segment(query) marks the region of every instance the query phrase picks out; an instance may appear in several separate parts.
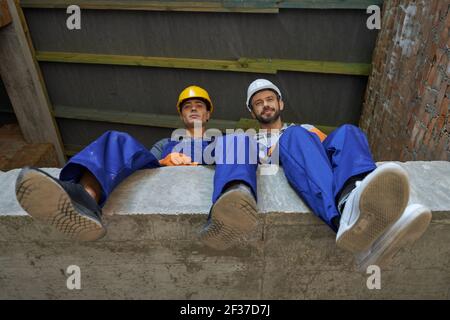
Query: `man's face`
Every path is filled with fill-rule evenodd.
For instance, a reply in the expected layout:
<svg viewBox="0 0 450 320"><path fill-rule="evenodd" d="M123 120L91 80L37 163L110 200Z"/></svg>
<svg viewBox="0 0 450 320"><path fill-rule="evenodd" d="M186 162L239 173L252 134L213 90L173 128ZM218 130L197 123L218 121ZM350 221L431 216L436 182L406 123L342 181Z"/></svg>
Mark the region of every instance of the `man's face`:
<svg viewBox="0 0 450 320"><path fill-rule="evenodd" d="M210 112L207 107L206 103L202 100L193 98L185 101L181 107L181 117L187 129L188 128L194 128L194 123L199 122L203 127L210 117Z"/></svg>
<svg viewBox="0 0 450 320"><path fill-rule="evenodd" d="M253 96L251 101L252 115L255 118L261 123L268 124L274 123L280 116L281 112L284 108L284 104L282 100L279 100L277 94L271 90L264 90L257 93Z"/></svg>

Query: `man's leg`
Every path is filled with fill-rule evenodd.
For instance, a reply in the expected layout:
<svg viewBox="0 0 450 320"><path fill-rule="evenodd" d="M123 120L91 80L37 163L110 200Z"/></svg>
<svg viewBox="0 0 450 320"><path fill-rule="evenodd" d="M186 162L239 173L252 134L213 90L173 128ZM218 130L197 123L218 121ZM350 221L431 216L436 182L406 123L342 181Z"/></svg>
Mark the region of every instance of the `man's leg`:
<svg viewBox="0 0 450 320"><path fill-rule="evenodd" d="M256 195L257 145L253 138L243 135L229 135L218 138L215 148L215 155L216 165L214 179L213 205L209 215L208 220L201 233L201 240L207 245L215 249L224 250L232 246L246 234L255 228L256 224Z"/></svg>
<svg viewBox="0 0 450 320"><path fill-rule="evenodd" d="M285 130L278 143L280 161L285 173L287 180L296 192L315 214L334 230L338 231L332 222L334 218L340 216L335 203L335 198L333 169L326 152L322 144L316 134L309 132L300 126L292 126Z"/></svg>
<svg viewBox="0 0 450 320"><path fill-rule="evenodd" d="M280 139L280 161L284 168L286 176L294 189L312 210L334 230L337 231L337 244L342 248L355 252L366 250L381 234L399 218L406 206L409 195L409 187L406 173L400 166L393 164L386 165L375 170L375 165L371 157L366 139L363 133L353 126L345 126L338 129L325 140L323 146L315 135L298 126L287 129ZM361 178L360 187L350 190L341 216L336 204L336 197L352 183L354 178ZM334 222L340 218L340 226ZM362 179L368 172L367 178Z"/></svg>
<svg viewBox="0 0 450 320"><path fill-rule="evenodd" d="M94 240L103 236L106 230L101 221L101 208L109 195L116 186L127 177L138 169L159 167L159 163L156 159L148 150L132 137L125 133L110 131L100 137L71 159L60 172L60 179L55 179L41 170L33 168L24 168L19 175L16 184L16 197L23 208L32 216L49 223L62 232L76 239L85 240Z"/></svg>
<svg viewBox="0 0 450 320"><path fill-rule="evenodd" d="M350 125L344 125L333 132L323 143L333 168L334 184L334 195L340 212L339 229L337 235L337 245L353 252L358 252L368 249L376 239L399 219L406 207L409 197L409 185L407 173L402 167L394 163L387 163L377 168L372 158L365 134L357 127Z"/></svg>
<svg viewBox="0 0 450 320"><path fill-rule="evenodd" d="M113 190L119 184L126 178L139 169L151 168L155 168L160 166L157 159L151 154L147 148L129 134L123 132L113 131L108 131L80 152L71 158L61 171L60 176L60 180L64 181L79 182L86 170L92 175L99 184L101 188L101 194L99 203L102 207L106 200Z"/></svg>
<svg viewBox="0 0 450 320"><path fill-rule="evenodd" d="M344 204L346 198L355 187L357 181L360 181L371 172L376 169L376 165L373 160L365 134L358 128L352 125L344 125L333 131L323 142L324 147L333 169L333 194L338 206L340 201Z"/></svg>
<svg viewBox="0 0 450 320"><path fill-rule="evenodd" d="M84 188L89 195L98 203L100 202L100 198L102 194L102 189L100 184L94 175L87 170L85 170L85 171L79 180L81 182L79 182Z"/></svg>

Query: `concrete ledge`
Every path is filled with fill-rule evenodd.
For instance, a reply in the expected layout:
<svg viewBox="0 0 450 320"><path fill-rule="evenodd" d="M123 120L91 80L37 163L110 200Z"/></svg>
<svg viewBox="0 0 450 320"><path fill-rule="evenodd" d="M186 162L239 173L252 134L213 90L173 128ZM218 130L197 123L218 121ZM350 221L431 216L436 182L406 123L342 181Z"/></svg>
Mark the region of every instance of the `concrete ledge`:
<svg viewBox="0 0 450 320"><path fill-rule="evenodd" d="M300 299L333 298L450 299L450 162L411 162L401 164L409 173L412 185L411 202L423 203L433 210L433 220L425 235L412 247L403 249L395 258L391 266L382 271L382 290L368 290L366 284L368 275L357 273L352 255L335 247L334 233L310 212L289 186L282 171L273 176L259 176L258 191L260 215L258 228L245 243L224 252L214 251L203 246L197 239L198 232L204 223L211 204L214 167L181 167L139 171L125 181L115 190L104 209L108 232L106 238L90 243L72 243L44 225L38 224L26 215L15 200L14 183L18 170L0 173L0 299L34 298L49 299L107 299L130 298L163 299ZM81 267L82 290L67 290L65 271L70 264ZM52 174L57 175L60 169L47 169Z"/></svg>

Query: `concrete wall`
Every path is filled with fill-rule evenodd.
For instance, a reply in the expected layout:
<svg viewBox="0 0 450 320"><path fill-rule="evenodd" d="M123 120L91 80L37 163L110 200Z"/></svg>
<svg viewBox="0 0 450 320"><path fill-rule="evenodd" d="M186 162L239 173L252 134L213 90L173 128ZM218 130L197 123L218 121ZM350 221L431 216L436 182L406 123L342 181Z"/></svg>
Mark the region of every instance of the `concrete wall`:
<svg viewBox="0 0 450 320"><path fill-rule="evenodd" d="M368 290L366 284L368 275L357 271L352 255L335 247L335 234L308 210L289 186L282 171L273 176L259 176L259 224L257 230L244 242L232 249L222 252L212 250L199 243L197 236L206 219L211 204L213 167L178 167L139 171L122 183L109 198L104 211L108 232L106 238L90 243L75 243L67 240L48 227L37 223L22 211L15 199L13 186L18 170L0 173L0 299L120 299L319 299L374 299L378 298L409 299L450 299L450 162L415 162L402 164L409 173L412 185L411 202L421 202L433 210L433 219L430 227L422 238L412 246L401 251L390 266L381 271L381 290ZM66 270L69 265L78 265L81 269L81 290L68 290L66 286ZM57 176L59 169L48 169Z"/></svg>
<svg viewBox="0 0 450 320"><path fill-rule="evenodd" d="M373 154L377 161L390 160L408 161L413 160L450 160L450 48L450 17L449 12L450 2L446 0L415 1L411 0L385 0L382 24L382 29L379 34L373 60L373 72L369 80L360 126L367 133Z"/></svg>

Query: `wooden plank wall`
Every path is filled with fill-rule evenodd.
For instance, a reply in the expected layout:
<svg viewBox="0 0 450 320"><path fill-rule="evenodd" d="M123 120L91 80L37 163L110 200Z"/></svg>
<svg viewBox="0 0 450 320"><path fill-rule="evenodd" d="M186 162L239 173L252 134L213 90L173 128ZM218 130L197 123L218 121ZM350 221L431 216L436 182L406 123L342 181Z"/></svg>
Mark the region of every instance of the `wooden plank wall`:
<svg viewBox="0 0 450 320"><path fill-rule="evenodd" d="M371 63L356 63L341 61L280 59L264 59L249 57L241 57L235 60L223 60L126 55L62 51L32 51L34 58L41 63L81 64L86 65L93 64L111 66L115 65L156 68L203 70L265 74L275 75L280 72L315 73L326 75L338 75L367 77L371 69ZM88 10L169 11L249 13L256 14L278 14L280 10L295 10L308 9L327 10L331 9L350 10L362 10L373 4L381 5L383 0L301 0L277 1L273 0L245 1L228 0L222 1L118 1L42 0L21 0L20 7L28 9L44 9L65 8L70 5L74 4ZM181 125L177 116L160 115L153 113L144 114L136 112L96 110L81 107L56 105L50 120L54 120L53 115L61 119L95 121L167 128L177 128ZM249 122L245 119L233 121L220 119L216 119L210 123L219 128L235 127ZM335 127L329 126L321 126L326 131L330 131ZM51 106L49 102L46 107L51 110ZM66 154L74 153L66 150ZM31 40L28 38L32 48Z"/></svg>

